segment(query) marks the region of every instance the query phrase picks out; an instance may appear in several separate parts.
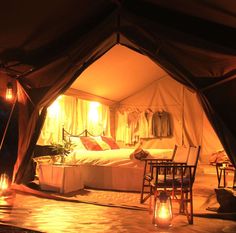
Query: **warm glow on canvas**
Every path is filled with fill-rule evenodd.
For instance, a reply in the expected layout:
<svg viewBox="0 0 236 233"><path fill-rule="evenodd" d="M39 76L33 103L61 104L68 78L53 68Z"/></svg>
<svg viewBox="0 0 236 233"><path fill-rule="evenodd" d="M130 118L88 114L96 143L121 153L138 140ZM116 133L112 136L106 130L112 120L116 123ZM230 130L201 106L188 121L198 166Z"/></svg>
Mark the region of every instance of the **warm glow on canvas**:
<svg viewBox="0 0 236 233"><path fill-rule="evenodd" d="M89 115L89 121L92 123L98 123L99 119L99 109L100 103L96 102L91 102L89 105L89 112L88 117Z"/></svg>
<svg viewBox="0 0 236 233"><path fill-rule="evenodd" d="M60 96L48 107L48 111L49 117L56 117L58 114L60 110L60 102L61 96Z"/></svg>

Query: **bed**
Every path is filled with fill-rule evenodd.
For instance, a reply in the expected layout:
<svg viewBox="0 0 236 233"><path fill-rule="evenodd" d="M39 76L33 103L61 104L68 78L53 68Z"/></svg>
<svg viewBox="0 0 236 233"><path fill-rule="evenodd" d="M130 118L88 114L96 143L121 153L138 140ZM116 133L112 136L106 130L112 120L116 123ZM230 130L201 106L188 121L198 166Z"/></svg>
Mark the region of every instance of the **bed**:
<svg viewBox="0 0 236 233"><path fill-rule="evenodd" d="M81 165L81 171L83 178L85 187L101 189L117 190L130 191L140 191L141 189L142 179L144 166L144 162L140 160L131 157L131 156L135 149L127 149L121 148L119 149L115 149L100 151L78 150L74 150L71 154L66 157L66 164L76 164ZM172 150L166 149L147 149L151 157L165 158L169 158L172 154Z"/></svg>
<svg viewBox="0 0 236 233"><path fill-rule="evenodd" d="M144 162L132 156L134 153L134 148L120 148L112 138L103 136L95 137L90 134L86 131L79 135L72 135L63 129L63 138L71 141L75 148L65 157L65 164L70 165L79 165L85 187L97 189L131 191L141 191L142 179L144 166ZM172 155L172 149L144 149L148 153L147 157L160 158L170 158Z"/></svg>

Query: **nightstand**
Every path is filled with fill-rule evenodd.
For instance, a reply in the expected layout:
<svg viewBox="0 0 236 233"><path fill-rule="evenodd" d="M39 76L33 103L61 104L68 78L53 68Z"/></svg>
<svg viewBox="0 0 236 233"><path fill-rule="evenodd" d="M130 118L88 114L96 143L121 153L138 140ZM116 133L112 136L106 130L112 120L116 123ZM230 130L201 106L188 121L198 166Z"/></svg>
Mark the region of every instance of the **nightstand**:
<svg viewBox="0 0 236 233"><path fill-rule="evenodd" d="M39 184L42 190L54 191L57 192L62 193L66 193L78 190L84 188L83 180L82 177L81 170L79 165L74 165L54 164L39 164Z"/></svg>

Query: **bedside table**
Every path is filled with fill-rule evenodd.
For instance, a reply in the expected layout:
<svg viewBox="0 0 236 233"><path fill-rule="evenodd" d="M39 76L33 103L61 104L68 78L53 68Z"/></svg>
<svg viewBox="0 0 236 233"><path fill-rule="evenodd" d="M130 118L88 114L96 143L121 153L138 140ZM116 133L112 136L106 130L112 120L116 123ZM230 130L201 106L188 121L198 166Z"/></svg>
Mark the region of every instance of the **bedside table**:
<svg viewBox="0 0 236 233"><path fill-rule="evenodd" d="M83 180L82 177L81 170L79 165L74 165L52 164L39 164L39 184L42 190L55 191L61 193L66 193L78 190L84 188Z"/></svg>

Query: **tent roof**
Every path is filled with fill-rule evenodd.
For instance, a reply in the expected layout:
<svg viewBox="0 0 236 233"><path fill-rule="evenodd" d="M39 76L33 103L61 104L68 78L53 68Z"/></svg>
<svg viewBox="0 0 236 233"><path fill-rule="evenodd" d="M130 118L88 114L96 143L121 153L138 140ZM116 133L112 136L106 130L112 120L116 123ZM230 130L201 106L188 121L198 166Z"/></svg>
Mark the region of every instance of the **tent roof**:
<svg viewBox="0 0 236 233"><path fill-rule="evenodd" d="M198 17L203 19L221 24L235 28L236 28L235 7L235 1L233 0L229 0L225 2L220 0L195 1L181 0L172 1L160 0L156 1L151 0L148 2L155 2L156 4L170 9L176 11L186 14Z"/></svg>
<svg viewBox="0 0 236 233"><path fill-rule="evenodd" d="M130 10L137 11L150 12L150 18L153 18L153 14L161 23L165 22L166 26L174 27L192 34L214 40L219 43L226 44L235 48L235 36L232 29L236 28L236 13L234 0L225 1L219 0L196 1L180 0L172 1L160 0L156 1L150 0L89 0L85 1L71 0L61 0L41 1L35 2L28 0L19 1L15 0L10 2L6 1L1 3L0 14L1 18L0 25L0 63L4 66L18 62L21 64L26 64L33 67L21 67L14 65L14 69L20 70L21 72L30 70L48 62L63 53L65 49L72 45L79 37L95 27L103 20L123 6ZM205 32L210 25L212 34L211 39ZM224 36L220 34L214 35L220 31L224 32ZM186 21L187 15L192 16Z"/></svg>
<svg viewBox="0 0 236 233"><path fill-rule="evenodd" d="M164 76L167 75L165 71L158 66L148 57L131 50L125 47L120 45L116 45L103 55L100 59L96 61L85 70L72 85L71 88L73 88L85 92L108 99L113 101L118 102L137 92L141 90L155 81Z"/></svg>

